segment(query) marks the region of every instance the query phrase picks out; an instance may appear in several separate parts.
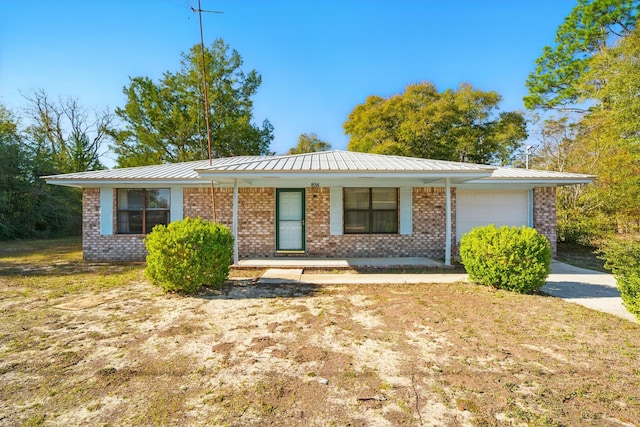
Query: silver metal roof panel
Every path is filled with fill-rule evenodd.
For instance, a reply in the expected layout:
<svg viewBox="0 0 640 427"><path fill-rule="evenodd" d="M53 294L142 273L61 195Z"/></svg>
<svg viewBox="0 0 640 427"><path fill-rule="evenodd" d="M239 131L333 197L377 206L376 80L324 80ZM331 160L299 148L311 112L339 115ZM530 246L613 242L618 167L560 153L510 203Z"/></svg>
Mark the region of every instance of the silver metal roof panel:
<svg viewBox="0 0 640 427"><path fill-rule="evenodd" d="M490 172L496 168L491 166L445 161L354 152L337 151L333 151L269 157L256 157L223 163L217 163L209 167L208 164L198 170L204 174L219 172L241 171L296 172L312 171L317 172L355 172L359 171L376 172L401 172L405 171L422 172L445 172L449 171L464 172Z"/></svg>
<svg viewBox="0 0 640 427"><path fill-rule="evenodd" d="M272 175L276 177L294 176L300 174L324 175L329 174L345 174L350 176L360 173L402 176L437 176L442 177L457 173L459 177L466 176L476 182L499 181L520 182L528 180L536 182L581 183L593 180L593 176L580 174L499 167L457 162L383 155L335 150L324 152L275 156L244 156L215 159L210 164L209 160L106 170L47 176L43 178L52 183L72 185L95 185L100 182L175 181L193 182L206 179L213 179L217 176L233 177L235 175Z"/></svg>

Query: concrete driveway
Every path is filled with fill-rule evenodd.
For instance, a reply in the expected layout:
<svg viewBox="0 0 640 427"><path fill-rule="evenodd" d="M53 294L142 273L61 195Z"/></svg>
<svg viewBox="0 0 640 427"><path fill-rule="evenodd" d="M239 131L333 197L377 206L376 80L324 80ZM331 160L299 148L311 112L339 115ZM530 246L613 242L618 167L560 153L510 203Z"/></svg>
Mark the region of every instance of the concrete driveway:
<svg viewBox="0 0 640 427"><path fill-rule="evenodd" d="M576 267L554 260L551 264L551 273L541 291L552 296L596 310L608 313L637 323L635 316L628 312L624 307L613 275ZM469 280L466 274L432 274L428 273L412 274L305 274L303 269L274 269L268 269L259 281L263 284L278 283L294 283L298 282L316 284L379 284L402 283L450 283Z"/></svg>
<svg viewBox="0 0 640 427"><path fill-rule="evenodd" d="M597 310L608 313L636 322L636 317L625 309L613 275L577 267L556 261L552 261L551 268L551 273L541 291L553 296Z"/></svg>

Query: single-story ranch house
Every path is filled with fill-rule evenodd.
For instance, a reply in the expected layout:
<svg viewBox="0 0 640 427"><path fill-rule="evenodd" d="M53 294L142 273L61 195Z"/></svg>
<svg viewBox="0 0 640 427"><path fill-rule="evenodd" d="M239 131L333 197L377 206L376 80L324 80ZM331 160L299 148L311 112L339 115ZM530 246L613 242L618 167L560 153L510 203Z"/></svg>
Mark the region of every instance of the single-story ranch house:
<svg viewBox="0 0 640 427"><path fill-rule="evenodd" d="M146 253L143 237L157 224L165 224L187 217L200 217L227 225L236 237L234 262L241 258L265 258L285 256L324 257L397 257L420 256L444 260L448 265L462 234L476 226L490 224L534 227L547 238L556 252L556 186L589 183L593 177L587 175L490 166L455 162L341 151L329 151L296 155L236 157L160 165L45 176L49 184L81 187L83 191L83 254L87 261L121 261L144 260Z"/></svg>

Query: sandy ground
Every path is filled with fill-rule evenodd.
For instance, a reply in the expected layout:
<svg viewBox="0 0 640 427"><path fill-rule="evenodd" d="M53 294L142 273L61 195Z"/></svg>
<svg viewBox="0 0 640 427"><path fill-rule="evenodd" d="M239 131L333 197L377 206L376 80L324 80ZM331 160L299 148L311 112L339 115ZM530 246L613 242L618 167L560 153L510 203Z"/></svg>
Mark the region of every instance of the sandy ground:
<svg viewBox="0 0 640 427"><path fill-rule="evenodd" d="M543 296L520 296L466 284L365 286L349 285L258 285L254 279L235 280L219 291L206 289L195 296L166 295L142 280L98 292L78 292L50 299L46 293L18 287L8 281L0 288L4 328L0 345L0 425L354 425L379 426L412 425L571 425L579 419L585 424L632 426L640 423L636 405L640 400L640 371L637 366L640 331L636 325ZM612 330L626 324L626 339L613 334ZM544 324L528 322L532 317L543 317ZM596 322L585 327L587 317ZM605 382L605 390L593 388Z"/></svg>

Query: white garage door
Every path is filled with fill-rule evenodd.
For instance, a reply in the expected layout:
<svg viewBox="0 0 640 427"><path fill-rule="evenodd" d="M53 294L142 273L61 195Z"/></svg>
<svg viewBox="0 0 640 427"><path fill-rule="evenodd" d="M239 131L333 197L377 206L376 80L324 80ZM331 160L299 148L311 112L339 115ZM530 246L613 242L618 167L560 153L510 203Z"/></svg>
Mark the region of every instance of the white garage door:
<svg viewBox="0 0 640 427"><path fill-rule="evenodd" d="M479 191L457 190L456 195L456 236L458 243L463 234L469 232L473 227L494 224L498 226L508 225L513 226L529 226L529 191Z"/></svg>

